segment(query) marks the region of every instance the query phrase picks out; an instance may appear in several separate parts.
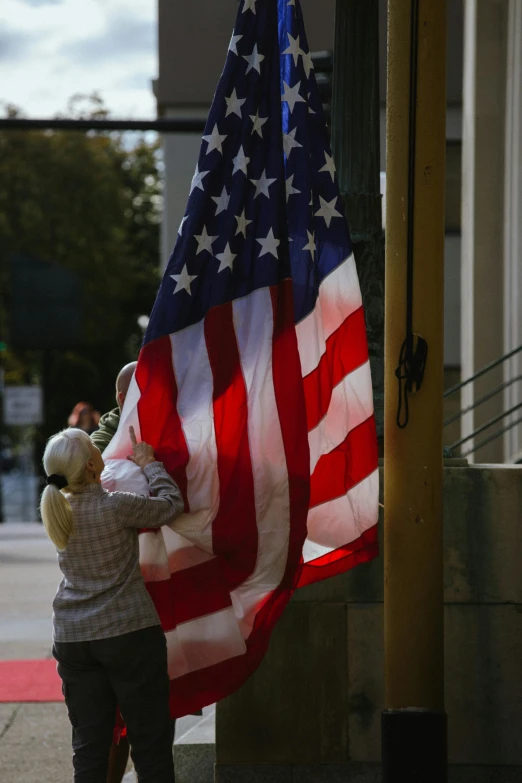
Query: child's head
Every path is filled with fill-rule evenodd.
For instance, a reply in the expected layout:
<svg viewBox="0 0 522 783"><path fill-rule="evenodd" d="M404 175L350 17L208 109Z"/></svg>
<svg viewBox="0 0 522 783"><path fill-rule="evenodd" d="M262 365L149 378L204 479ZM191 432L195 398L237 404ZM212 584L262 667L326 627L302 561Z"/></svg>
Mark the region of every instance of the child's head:
<svg viewBox="0 0 522 783"><path fill-rule="evenodd" d="M43 463L47 479L47 485L42 494L40 506L42 518L47 534L59 550L65 549L73 529L72 508L61 490L66 489L70 492L78 492L88 483L91 474L96 478L95 466L99 470L103 469L103 461L100 454L86 433L78 429L67 429L50 438L44 452Z"/></svg>

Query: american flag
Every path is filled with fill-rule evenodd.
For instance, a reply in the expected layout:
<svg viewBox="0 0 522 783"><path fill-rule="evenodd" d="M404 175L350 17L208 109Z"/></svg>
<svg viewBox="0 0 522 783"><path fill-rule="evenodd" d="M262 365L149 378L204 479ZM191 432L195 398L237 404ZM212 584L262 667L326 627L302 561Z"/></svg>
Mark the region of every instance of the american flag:
<svg viewBox="0 0 522 783"><path fill-rule="evenodd" d="M177 717L220 699L241 685L263 658L273 628L295 588L342 572L377 555L378 479L376 437L364 315L350 239L298 0L242 0L222 75L211 108L185 214L156 301L117 435L107 450L106 487L146 492L143 475L124 457L129 453L128 424L153 446L184 494L186 514L160 533L146 532L140 536L140 561L147 585L156 604L168 641L172 715Z"/></svg>

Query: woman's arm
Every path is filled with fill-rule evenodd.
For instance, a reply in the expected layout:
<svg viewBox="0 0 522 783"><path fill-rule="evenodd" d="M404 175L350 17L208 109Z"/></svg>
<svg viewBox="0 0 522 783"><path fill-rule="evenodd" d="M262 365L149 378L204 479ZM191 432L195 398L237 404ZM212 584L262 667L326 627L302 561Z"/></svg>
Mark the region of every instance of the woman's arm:
<svg viewBox="0 0 522 783"><path fill-rule="evenodd" d="M124 527L149 528L158 528L176 519L184 510L184 502L179 488L163 467L162 463L155 461L142 467L149 483L149 487L152 497L124 492L118 492L110 493L110 500L116 515Z"/></svg>
<svg viewBox="0 0 522 783"><path fill-rule="evenodd" d="M130 426L129 431L133 454L127 458L132 461L142 469L146 476L149 483L149 489L152 497L120 492L111 493L110 498L115 507L117 517L125 527L152 528L158 528L176 519L184 510L184 502L178 486L166 471L162 463L156 461L153 448L145 442L138 443L135 434L134 428Z"/></svg>

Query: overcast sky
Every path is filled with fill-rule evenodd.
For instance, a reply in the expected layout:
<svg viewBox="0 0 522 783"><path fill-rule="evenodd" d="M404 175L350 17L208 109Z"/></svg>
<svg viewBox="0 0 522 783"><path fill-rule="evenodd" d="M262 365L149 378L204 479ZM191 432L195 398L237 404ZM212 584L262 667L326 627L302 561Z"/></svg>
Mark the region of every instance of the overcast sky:
<svg viewBox="0 0 522 783"><path fill-rule="evenodd" d="M157 46L156 42L157 0L0 0L0 103L14 103L28 117L54 116L58 113L65 114L68 100L73 94L99 92L111 113L118 117L155 118L155 102L151 88L151 80L157 77ZM0 114L4 115L4 108L0 105Z"/></svg>

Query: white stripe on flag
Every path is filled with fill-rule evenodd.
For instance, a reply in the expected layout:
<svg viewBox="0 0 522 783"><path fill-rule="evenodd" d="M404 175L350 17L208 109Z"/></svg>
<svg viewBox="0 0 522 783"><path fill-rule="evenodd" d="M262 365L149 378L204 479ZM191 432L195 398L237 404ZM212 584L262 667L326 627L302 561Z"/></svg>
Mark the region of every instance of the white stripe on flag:
<svg viewBox="0 0 522 783"><path fill-rule="evenodd" d="M118 491L149 495L149 487L147 478L140 467L136 465L131 461L126 459L106 459L106 451L104 452L105 468L101 477L103 488L110 492ZM131 450L129 438L129 453Z"/></svg>
<svg viewBox="0 0 522 783"><path fill-rule="evenodd" d="M179 624L174 630L166 633L169 677L173 679L196 670L206 668L233 657L246 653L246 646L244 640L239 631L237 622L232 606L223 610Z"/></svg>
<svg viewBox="0 0 522 783"><path fill-rule="evenodd" d="M378 515L378 497L379 473L377 469L357 485L351 488L347 494L310 509L308 516L308 537L303 550L304 560L308 562L359 538L365 530L374 525Z"/></svg>
<svg viewBox="0 0 522 783"><path fill-rule="evenodd" d="M258 535L258 549L255 570L251 575L231 596L243 635L247 637L251 630L258 603L278 586L285 572L290 524L290 509L288 476L283 439L276 401L272 371L273 325L273 311L270 290L265 288L233 303L233 317L242 370L248 397L248 424L249 442L253 471L255 504Z"/></svg>
<svg viewBox="0 0 522 783"><path fill-rule="evenodd" d="M327 413L319 423L309 434L310 456L310 471L313 472L319 459L322 455L330 452L344 441L349 432L353 430L371 416L373 412L373 396L369 363L368 361L347 376L333 389L330 403Z"/></svg>
<svg viewBox="0 0 522 783"><path fill-rule="evenodd" d="M187 493L190 510L199 512L199 542L207 551L211 551L212 532L210 525L216 515L219 505L219 480L217 466L217 450L213 411L213 376L209 361L204 332L204 321L200 322L171 336L173 367L178 391L177 408L189 453L189 461L186 468L187 482ZM175 526L178 530L182 530L183 522Z"/></svg>
<svg viewBox="0 0 522 783"><path fill-rule="evenodd" d="M163 530L142 532L139 536L139 560L141 572L146 582L158 582L168 580L170 576L169 564L162 531Z"/></svg>
<svg viewBox="0 0 522 783"><path fill-rule="evenodd" d="M348 317L360 307L362 303L354 257L352 253L348 258L323 280L319 288L319 294L314 309L296 326L296 330L303 378L317 367L326 349L326 341L342 324Z"/></svg>
<svg viewBox="0 0 522 783"><path fill-rule="evenodd" d="M137 405L141 395L136 379L135 375L133 375L125 400L118 427L118 430L105 450L103 455L104 460L117 459L126 459L127 456L132 453L129 434L129 426L133 425L138 442L141 440L141 432L137 409Z"/></svg>
<svg viewBox="0 0 522 783"><path fill-rule="evenodd" d="M195 566L215 558L213 554L191 544L189 540L174 530L169 526L164 526L162 531L165 544L169 570L171 574ZM178 520L171 524L175 527Z"/></svg>

